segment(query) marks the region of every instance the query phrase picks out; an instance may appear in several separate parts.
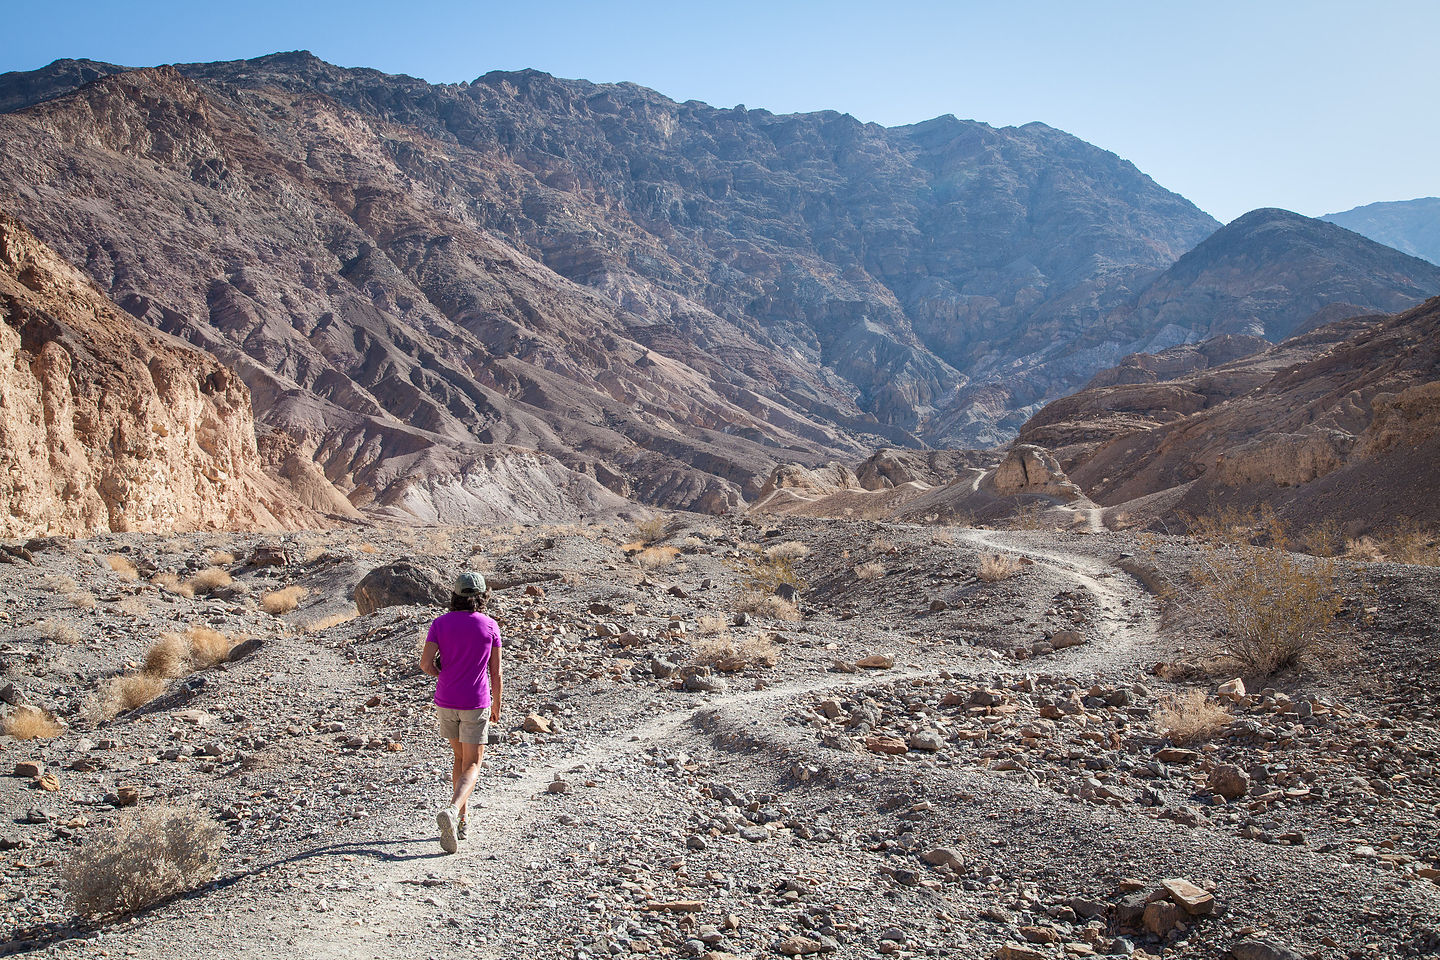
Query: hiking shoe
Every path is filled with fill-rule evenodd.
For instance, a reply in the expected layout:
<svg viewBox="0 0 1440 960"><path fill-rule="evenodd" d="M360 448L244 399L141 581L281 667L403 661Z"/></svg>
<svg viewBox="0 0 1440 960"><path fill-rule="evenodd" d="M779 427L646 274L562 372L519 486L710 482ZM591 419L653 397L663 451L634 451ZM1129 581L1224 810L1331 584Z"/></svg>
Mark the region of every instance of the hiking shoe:
<svg viewBox="0 0 1440 960"><path fill-rule="evenodd" d="M458 849L456 830L457 826L457 815L453 807L446 807L437 814L437 822L439 829L439 839L443 850L448 853L456 853Z"/></svg>
<svg viewBox="0 0 1440 960"><path fill-rule="evenodd" d="M458 821L457 832L457 838L462 841L466 839L467 833L467 823L466 819L463 815Z"/></svg>

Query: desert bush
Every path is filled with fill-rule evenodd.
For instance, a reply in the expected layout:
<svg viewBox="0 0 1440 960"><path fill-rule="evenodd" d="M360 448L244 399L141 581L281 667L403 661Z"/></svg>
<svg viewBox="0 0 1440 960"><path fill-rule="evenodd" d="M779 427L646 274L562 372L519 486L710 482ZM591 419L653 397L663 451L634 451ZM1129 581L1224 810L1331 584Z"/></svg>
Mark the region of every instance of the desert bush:
<svg viewBox="0 0 1440 960"><path fill-rule="evenodd" d="M642 568L649 570L667 567L674 562L679 552L677 548L669 546L663 546L657 547L653 546L646 548L636 555L635 560Z"/></svg>
<svg viewBox="0 0 1440 960"><path fill-rule="evenodd" d="M378 552L378 549L373 543L365 542L358 545L357 549L360 553L367 554L374 554Z"/></svg>
<svg viewBox="0 0 1440 960"><path fill-rule="evenodd" d="M42 709L31 706L20 706L5 717L3 725L4 733L18 740L46 739L58 736L62 729L60 724L47 712Z"/></svg>
<svg viewBox="0 0 1440 960"><path fill-rule="evenodd" d="M112 717L124 711L138 708L153 700L165 690L166 682L164 677L151 673L141 672L114 677L108 683L102 705L102 715L107 718Z"/></svg>
<svg viewBox="0 0 1440 960"><path fill-rule="evenodd" d="M208 881L214 876L222 844L223 830L213 818L189 805L164 805L139 809L96 831L61 870L62 882L69 903L79 915L104 916L130 913Z"/></svg>
<svg viewBox="0 0 1440 960"><path fill-rule="evenodd" d="M59 574L50 574L40 578L38 586L47 591L53 593L67 594L78 590L78 584L71 576Z"/></svg>
<svg viewBox="0 0 1440 960"><path fill-rule="evenodd" d="M778 661L779 648L770 637L755 635L748 635L738 639L727 636L710 638L700 641L696 646L696 659L700 662L710 664L724 663L730 669L743 669L750 666L771 667Z"/></svg>
<svg viewBox="0 0 1440 960"><path fill-rule="evenodd" d="M136 596L130 596L122 599L114 605L114 610L138 618L149 612L150 606L146 600Z"/></svg>
<svg viewBox="0 0 1440 960"><path fill-rule="evenodd" d="M55 642L69 645L80 642L81 635L77 628L70 624L60 620L48 619L38 625L39 632L42 637Z"/></svg>
<svg viewBox="0 0 1440 960"><path fill-rule="evenodd" d="M705 546L705 542L697 536L690 535L681 540L681 545L688 550L699 550Z"/></svg>
<svg viewBox="0 0 1440 960"><path fill-rule="evenodd" d="M227 566L234 563L236 559L235 555L229 551L218 549L214 549L208 552L208 559L211 564L217 566Z"/></svg>
<svg viewBox="0 0 1440 960"><path fill-rule="evenodd" d="M186 628L184 637L189 647L189 660L192 669L204 669L227 660L233 644L232 639L222 632L200 625L192 625Z"/></svg>
<svg viewBox="0 0 1440 960"><path fill-rule="evenodd" d="M986 582L998 582L1017 574L1021 568L1020 559L1013 555L996 553L989 553L981 555L978 576Z"/></svg>
<svg viewBox="0 0 1440 960"><path fill-rule="evenodd" d="M186 583L195 594L207 594L217 589L225 587L232 583L232 577L228 572L218 567L213 566L200 570Z"/></svg>
<svg viewBox="0 0 1440 960"><path fill-rule="evenodd" d="M144 672L163 678L179 676L187 672L190 659L190 644L185 637L175 634L163 634L147 651L144 663Z"/></svg>
<svg viewBox="0 0 1440 960"><path fill-rule="evenodd" d="M169 571L163 571L158 573L152 578L152 582L166 591L188 598L193 597L195 593L194 589L190 584L182 582L176 573Z"/></svg>
<svg viewBox="0 0 1440 960"><path fill-rule="evenodd" d="M352 607L349 611L336 613L304 623L301 628L308 633L314 633L323 631L338 625L355 619L358 615L358 610Z"/></svg>
<svg viewBox="0 0 1440 960"><path fill-rule="evenodd" d="M301 586L293 585L264 593L260 600L260 606L263 611L272 615L280 615L294 610L308 593L308 589Z"/></svg>
<svg viewBox="0 0 1440 960"><path fill-rule="evenodd" d="M893 541L882 536L877 535L870 540L868 544L869 548L876 552L890 554L897 552L897 548Z"/></svg>
<svg viewBox="0 0 1440 960"><path fill-rule="evenodd" d="M697 618L697 632L703 636L717 635L724 632L727 626L726 621L723 617L712 615L703 615Z"/></svg>
<svg viewBox="0 0 1440 960"><path fill-rule="evenodd" d="M854 572L857 578L863 580L873 579L883 576L886 570L885 565L878 561L871 561L854 566Z"/></svg>
<svg viewBox="0 0 1440 960"><path fill-rule="evenodd" d="M1348 560L1363 562L1379 562L1384 559L1384 554L1379 543L1373 538L1369 536L1362 536L1355 538L1347 539L1345 543L1344 557Z"/></svg>
<svg viewBox="0 0 1440 960"><path fill-rule="evenodd" d="M773 560L778 559L798 560L808 556L811 552L808 546L797 541L787 541L767 548L764 552L767 557Z"/></svg>
<svg viewBox="0 0 1440 960"><path fill-rule="evenodd" d="M78 591L67 595L67 598L73 607L78 610L82 610L86 611L95 609L97 605L97 601L94 595L87 591Z"/></svg>
<svg viewBox="0 0 1440 960"><path fill-rule="evenodd" d="M1041 509L1038 503L1030 503L1019 506L1007 525L1012 529L1027 531L1041 530L1044 526L1041 517Z"/></svg>
<svg viewBox="0 0 1440 960"><path fill-rule="evenodd" d="M795 603L774 595L751 590L746 590L741 593L737 606L737 610L772 619L787 621L797 621L801 619L798 607Z"/></svg>
<svg viewBox="0 0 1440 960"><path fill-rule="evenodd" d="M1218 702L1210 698L1202 690L1189 690L1162 700L1154 715L1154 722L1158 731L1177 744L1186 744L1210 739L1226 727L1232 718L1228 711Z"/></svg>
<svg viewBox="0 0 1440 960"><path fill-rule="evenodd" d="M107 564L112 571L124 581L134 581L138 579L138 571L134 564L126 557L119 555L112 555L107 558Z"/></svg>
<svg viewBox="0 0 1440 960"><path fill-rule="evenodd" d="M1304 552L1317 557L1332 557L1342 553L1346 542L1343 525L1338 518L1332 516L1307 527L1298 534L1297 541L1300 549Z"/></svg>
<svg viewBox="0 0 1440 960"><path fill-rule="evenodd" d="M1322 651L1332 634L1334 617L1344 602L1336 587L1335 563L1328 559L1302 560L1278 546L1259 548L1236 545L1209 544L1191 573L1193 602L1216 615L1226 630L1228 651L1247 671L1266 676Z"/></svg>
<svg viewBox="0 0 1440 960"><path fill-rule="evenodd" d="M640 541L646 544L652 544L664 537L668 523L664 516L657 515L635 522L636 535Z"/></svg>
<svg viewBox="0 0 1440 960"><path fill-rule="evenodd" d="M1391 562L1404 564L1430 566L1440 566L1440 549L1434 536L1414 522L1399 522L1384 533L1381 548L1386 558Z"/></svg>

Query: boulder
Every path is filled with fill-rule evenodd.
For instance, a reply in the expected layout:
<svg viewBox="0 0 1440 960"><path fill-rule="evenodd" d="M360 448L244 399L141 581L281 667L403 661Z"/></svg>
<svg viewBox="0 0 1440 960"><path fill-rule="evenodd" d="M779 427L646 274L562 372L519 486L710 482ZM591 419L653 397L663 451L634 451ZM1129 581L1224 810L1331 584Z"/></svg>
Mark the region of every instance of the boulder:
<svg viewBox="0 0 1440 960"><path fill-rule="evenodd" d="M1238 766L1230 764L1216 766L1209 775L1208 786L1211 791L1227 800L1234 800L1244 795L1249 788L1250 784L1249 778Z"/></svg>
<svg viewBox="0 0 1440 960"><path fill-rule="evenodd" d="M400 561L374 568L357 583L353 593L353 598L360 615L367 615L388 606L405 605L439 606L447 603L450 596L449 580L438 570L430 566L407 560Z"/></svg>
<svg viewBox="0 0 1440 960"><path fill-rule="evenodd" d="M1069 502L1082 499L1084 495L1080 488L1067 477L1056 458L1043 448L1032 444L1016 444L989 478L989 485L996 494L1002 496L1014 496L1024 494L1037 494Z"/></svg>

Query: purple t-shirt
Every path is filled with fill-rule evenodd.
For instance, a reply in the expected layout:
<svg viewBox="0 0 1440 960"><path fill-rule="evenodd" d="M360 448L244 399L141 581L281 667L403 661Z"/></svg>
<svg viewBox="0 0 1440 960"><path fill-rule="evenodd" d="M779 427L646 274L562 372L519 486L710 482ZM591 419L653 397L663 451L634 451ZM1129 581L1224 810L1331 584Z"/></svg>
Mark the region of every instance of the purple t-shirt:
<svg viewBox="0 0 1440 960"><path fill-rule="evenodd" d="M475 710L488 708L492 704L487 670L492 651L501 648L501 639L497 623L486 614L458 611L444 614L433 621L427 635L427 642L434 642L439 648L442 669L437 679L434 702L438 707L459 710Z"/></svg>

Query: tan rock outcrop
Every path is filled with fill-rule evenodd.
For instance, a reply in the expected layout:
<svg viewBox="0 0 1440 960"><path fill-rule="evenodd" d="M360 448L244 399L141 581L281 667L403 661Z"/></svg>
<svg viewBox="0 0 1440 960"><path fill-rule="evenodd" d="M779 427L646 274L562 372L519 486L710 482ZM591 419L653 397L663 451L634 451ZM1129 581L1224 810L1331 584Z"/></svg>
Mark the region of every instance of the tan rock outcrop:
<svg viewBox="0 0 1440 960"><path fill-rule="evenodd" d="M1010 496L1036 494L1068 501L1078 500L1084 496L1081 489L1067 478L1055 457L1041 447L1029 444L1016 444L989 478L987 484L997 496Z"/></svg>
<svg viewBox="0 0 1440 960"><path fill-rule="evenodd" d="M212 356L136 323L11 216L0 212L0 464L0 535L16 537L50 534L81 536L101 532L273 527L319 519L284 505L285 497L261 471L248 392L243 383Z"/></svg>

